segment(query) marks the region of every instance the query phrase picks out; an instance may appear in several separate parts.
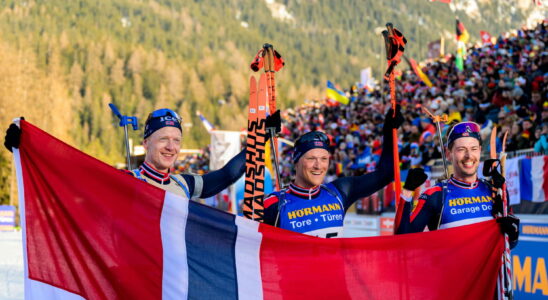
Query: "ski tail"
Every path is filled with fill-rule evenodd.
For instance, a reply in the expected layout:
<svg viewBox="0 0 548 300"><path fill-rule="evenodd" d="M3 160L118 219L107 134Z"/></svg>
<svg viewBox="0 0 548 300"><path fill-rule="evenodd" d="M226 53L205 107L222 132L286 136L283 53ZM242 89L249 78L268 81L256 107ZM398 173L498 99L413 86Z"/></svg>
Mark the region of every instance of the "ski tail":
<svg viewBox="0 0 548 300"><path fill-rule="evenodd" d="M251 76L250 83L249 104L246 152L246 164L243 213L244 217L261 222L264 220L264 210L263 201L264 197L265 161L266 125L266 100L267 96L266 85L266 75L262 73L258 85L255 77Z"/></svg>
<svg viewBox="0 0 548 300"><path fill-rule="evenodd" d="M265 174L266 168L265 163L266 129L266 125L267 95L267 79L264 73L260 77L259 82L257 110L257 125L255 129L256 141L256 171L254 196L253 207L254 215L257 217L254 219L262 223L264 219L264 205L263 205L265 181Z"/></svg>

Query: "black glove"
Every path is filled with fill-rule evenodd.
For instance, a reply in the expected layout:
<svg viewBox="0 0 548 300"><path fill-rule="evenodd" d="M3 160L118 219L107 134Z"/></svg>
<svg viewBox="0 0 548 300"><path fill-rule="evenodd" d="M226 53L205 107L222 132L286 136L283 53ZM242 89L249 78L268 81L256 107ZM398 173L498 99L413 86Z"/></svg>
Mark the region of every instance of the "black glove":
<svg viewBox="0 0 548 300"><path fill-rule="evenodd" d="M277 110L273 113L266 117L266 128L275 128L275 133L279 133L281 130L281 123L280 110Z"/></svg>
<svg viewBox="0 0 548 300"><path fill-rule="evenodd" d="M503 204L502 197L500 194L496 193L493 197L493 203L492 210L491 212L494 218L497 218L503 215Z"/></svg>
<svg viewBox="0 0 548 300"><path fill-rule="evenodd" d="M387 130L392 130L393 128L397 129L401 126L404 121L404 117L401 113L401 109L400 105L396 105L396 113L394 117L394 113L392 108L390 109L389 110L385 116L384 129Z"/></svg>
<svg viewBox="0 0 548 300"><path fill-rule="evenodd" d="M512 215L509 215L505 217L501 217L496 219L499 224L500 224L501 232L508 235L510 243L511 242L515 241L518 239L519 235L519 228L520 220L516 217Z"/></svg>
<svg viewBox="0 0 548 300"><path fill-rule="evenodd" d="M493 186L496 188L502 188L503 185L505 181L505 179L500 173L498 170L498 166L500 165L500 160L496 159L488 159L484 161L483 174L483 175L487 177L491 177Z"/></svg>
<svg viewBox="0 0 548 300"><path fill-rule="evenodd" d="M404 189L412 191L419 187L427 180L428 176L427 176L422 168L414 168L409 170L406 180L405 179Z"/></svg>
<svg viewBox="0 0 548 300"><path fill-rule="evenodd" d="M20 128L16 125L12 123L6 131L6 134L4 144L8 151L12 152L12 148L19 148L20 142L21 132L22 132ZM24 120L23 116L22 118L21 116L21 120Z"/></svg>

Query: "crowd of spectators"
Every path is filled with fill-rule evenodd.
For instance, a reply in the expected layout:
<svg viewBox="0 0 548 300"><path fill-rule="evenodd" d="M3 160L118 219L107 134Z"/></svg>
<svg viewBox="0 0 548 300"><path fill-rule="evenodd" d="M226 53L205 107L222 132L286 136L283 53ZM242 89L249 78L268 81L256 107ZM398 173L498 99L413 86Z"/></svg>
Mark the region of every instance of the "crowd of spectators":
<svg viewBox="0 0 548 300"><path fill-rule="evenodd" d="M182 160L177 160L174 166L173 170L174 174L185 173L189 173L201 175L205 174L209 171L210 151L209 147L204 147L206 148L200 149L199 153L195 153L187 154Z"/></svg>
<svg viewBox="0 0 548 300"><path fill-rule="evenodd" d="M401 169L417 166L427 166L441 156L436 128L422 107L426 108L435 115L447 114L449 122L474 121L482 125L483 150L487 152L489 148L489 136L493 127L498 126L500 148L502 134L508 130L507 151L533 148L537 152L548 153L548 101L547 97L548 75L548 61L546 24L541 23L536 28L519 30L499 36L494 44L485 44L468 48L463 71L459 71L455 65L455 57L451 55L427 62L420 67L433 84L430 88L409 68L396 80L398 102L406 119L399 131ZM351 101L348 105L336 104L331 101L307 101L300 106L283 110L283 126L281 137L292 141L305 132L319 130L326 132L331 138L334 151L327 180L331 180L338 176L358 175L373 170L382 150L382 127L384 115L390 104L388 85L384 84L365 88L353 86L345 92ZM178 171L201 173L208 170L209 153L206 149L203 154L189 156L178 164ZM291 146L283 146L280 155L281 177L288 182L292 176ZM444 132L450 126L443 126ZM402 70L408 66L399 66Z"/></svg>
<svg viewBox="0 0 548 300"><path fill-rule="evenodd" d="M494 126L498 127L500 147L503 132L508 131L507 151L533 148L537 152L548 153L548 102L547 98L548 68L547 38L546 25L541 23L535 29L524 29L498 37L495 44L485 44L468 49L463 72L455 67L455 57L451 55L443 58L427 62L422 68L433 84L430 88L411 70L404 71L396 81L397 97L406 120L399 131L401 169L431 164L434 159L441 158L440 149L435 126L422 108L426 108L435 115L448 114L448 122L473 121L482 124L483 150L488 151L489 136ZM331 137L334 150L329 177L356 175L374 168L381 152L383 116L390 103L388 85L371 88L351 87L346 93L351 100L349 105L335 105L330 101L306 103L294 109L285 109L283 137L293 141L302 133L312 130L322 130ZM292 166L291 162L290 147L285 147L281 153L282 178L290 178ZM450 126L443 126L445 131Z"/></svg>

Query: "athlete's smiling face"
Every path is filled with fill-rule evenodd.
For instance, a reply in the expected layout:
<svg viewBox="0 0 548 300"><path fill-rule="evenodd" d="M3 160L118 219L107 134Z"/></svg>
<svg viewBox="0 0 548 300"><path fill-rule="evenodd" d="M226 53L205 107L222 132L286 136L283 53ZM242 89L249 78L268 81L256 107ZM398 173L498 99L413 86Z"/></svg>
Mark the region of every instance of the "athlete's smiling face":
<svg viewBox="0 0 548 300"><path fill-rule="evenodd" d="M481 146L478 140L472 137L462 137L455 140L452 146L448 151L448 159L452 162L455 178L468 182L474 182L477 178L477 170L479 166L481 150Z"/></svg>
<svg viewBox="0 0 548 300"><path fill-rule="evenodd" d="M174 165L180 150L180 145L182 138L181 132L178 128L172 127L163 127L155 132L143 141L143 145L146 151L145 161L159 171L167 173L170 168Z"/></svg>
<svg viewBox="0 0 548 300"><path fill-rule="evenodd" d="M327 150L320 148L316 148L308 151L299 159L295 166L296 174L295 180L295 184L301 187L306 188L311 188L319 185L323 183L325 177L329 166L329 153Z"/></svg>

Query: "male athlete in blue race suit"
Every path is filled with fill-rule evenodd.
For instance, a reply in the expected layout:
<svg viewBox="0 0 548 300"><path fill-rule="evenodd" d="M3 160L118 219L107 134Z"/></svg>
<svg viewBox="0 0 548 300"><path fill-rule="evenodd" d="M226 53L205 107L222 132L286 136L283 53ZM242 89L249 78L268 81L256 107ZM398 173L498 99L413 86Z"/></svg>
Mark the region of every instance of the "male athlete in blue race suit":
<svg viewBox="0 0 548 300"><path fill-rule="evenodd" d="M492 219L501 208L494 209L494 199L492 199L491 184L486 181L478 179L477 170L479 165L481 150L481 139L479 133L479 125L472 122L464 122L456 125L449 131L447 154L448 160L453 164L454 174L450 179L443 181L428 189L419 198L416 206L412 209L412 202L411 191L422 184L427 179L422 169L412 169L408 175L402 196L406 200L400 225L397 229L397 234L418 232L422 232L427 225L430 230L442 229L471 224ZM501 225L502 232L509 234L511 248L517 244L519 224L519 220L509 213L508 217L496 219Z"/></svg>
<svg viewBox="0 0 548 300"><path fill-rule="evenodd" d="M471 183L459 180L453 176L445 182L436 185L428 189L419 197L417 205L413 211L409 214L410 202L407 202L404 211L404 215L398 233L419 232L423 231L426 225L431 230L448 228L475 223L487 220L493 219L492 210L493 204L490 187L483 180L477 180ZM444 196L443 187L445 184L445 201L442 201ZM441 211L441 221L438 219Z"/></svg>
<svg viewBox="0 0 548 300"><path fill-rule="evenodd" d="M264 199L264 205L265 213L264 217L265 223L304 234L322 237L340 237L342 233L344 216L347 210L356 200L370 195L390 183L393 179L392 129L400 126L403 120L398 106L395 118L391 109L386 115L383 131L383 151L376 171L360 176L340 178L327 184L323 183L329 164L329 140L325 134L315 131L307 133L299 138L295 144L293 158L296 173L295 178L289 187L273 193Z"/></svg>

